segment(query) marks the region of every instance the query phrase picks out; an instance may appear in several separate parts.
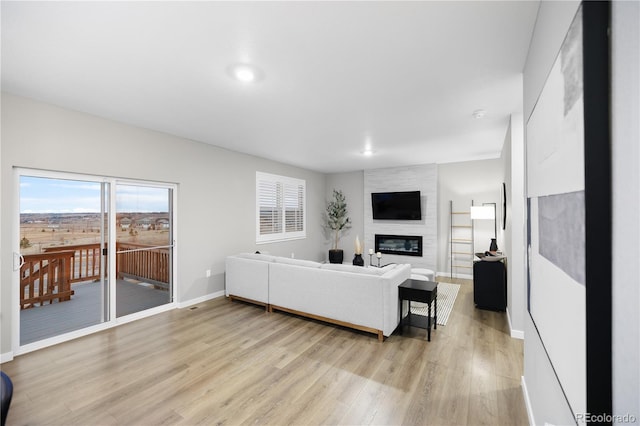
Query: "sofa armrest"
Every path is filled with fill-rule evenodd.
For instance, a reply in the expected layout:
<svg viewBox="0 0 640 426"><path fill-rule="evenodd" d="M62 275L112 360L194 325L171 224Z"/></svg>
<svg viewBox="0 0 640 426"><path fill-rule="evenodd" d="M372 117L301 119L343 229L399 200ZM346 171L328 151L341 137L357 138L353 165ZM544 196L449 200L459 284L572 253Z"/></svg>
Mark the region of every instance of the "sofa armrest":
<svg viewBox="0 0 640 426"><path fill-rule="evenodd" d="M269 304L269 268L270 262L233 256L228 256L225 261L225 292L226 296L235 296L266 304Z"/></svg>
<svg viewBox="0 0 640 426"><path fill-rule="evenodd" d="M383 334L388 337L397 327L400 322L399 295L398 286L411 276L411 265L407 264L401 264L385 274L381 278L383 281L384 319Z"/></svg>

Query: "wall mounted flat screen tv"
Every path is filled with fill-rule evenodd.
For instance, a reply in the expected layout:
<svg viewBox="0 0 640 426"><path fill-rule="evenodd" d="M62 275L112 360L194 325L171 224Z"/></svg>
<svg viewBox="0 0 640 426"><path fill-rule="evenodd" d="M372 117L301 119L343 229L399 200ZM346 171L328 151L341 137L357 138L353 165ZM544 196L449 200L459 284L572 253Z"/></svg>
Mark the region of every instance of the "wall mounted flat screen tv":
<svg viewBox="0 0 640 426"><path fill-rule="evenodd" d="M403 192L395 192L371 193L372 203L373 220L421 220L421 212L420 191L407 191Z"/></svg>

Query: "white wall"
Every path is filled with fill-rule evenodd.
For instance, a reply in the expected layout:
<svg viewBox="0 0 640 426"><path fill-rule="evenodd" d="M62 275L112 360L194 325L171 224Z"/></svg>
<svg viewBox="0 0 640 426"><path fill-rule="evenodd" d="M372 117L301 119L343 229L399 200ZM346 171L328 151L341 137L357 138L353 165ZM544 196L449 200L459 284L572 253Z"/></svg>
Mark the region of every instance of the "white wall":
<svg viewBox="0 0 640 426"><path fill-rule="evenodd" d="M12 240L12 226L17 210L12 196L15 186L12 167L22 167L178 183L178 286L177 299L182 302L216 293L224 289L224 260L227 255L239 252L261 250L288 257L293 251L298 258L322 260L326 257L325 241L320 224L325 202L325 175L153 131L142 129L4 93L2 97L1 162L2 189L1 256L0 316L2 320L0 354L11 352L11 308L17 302L12 300L12 251L17 242ZM255 245L255 171L260 171L305 179L307 186L307 239L263 245ZM213 271L210 278L204 277L207 269Z"/></svg>
<svg viewBox="0 0 640 426"><path fill-rule="evenodd" d="M450 250L449 246L450 220L449 202L453 201L454 211L464 211L468 210L472 200L476 206L484 203L496 203L498 227L498 246L501 251L504 246L499 220L500 212L500 192L504 174L502 161L498 159L439 164L438 169L438 260L438 270L441 274L448 275L450 270ZM474 221L475 244L475 252L485 251L489 249L490 241L494 232L494 221L478 221ZM471 276L472 270L467 276Z"/></svg>
<svg viewBox="0 0 640 426"><path fill-rule="evenodd" d="M640 423L640 316L639 312L640 300L638 261L640 257L640 131L638 121L640 114L640 33L639 29L640 15L640 2L614 1L612 8L612 107L613 205L613 336L613 414L633 414Z"/></svg>
<svg viewBox="0 0 640 426"><path fill-rule="evenodd" d="M370 170L364 170L364 210L365 254L369 248L375 248L375 234L398 235L410 235L423 236L423 252L422 257L384 254L380 264L397 263L409 263L414 267L427 268L435 271L437 264L437 246L438 242L437 229L438 200L437 191L437 184L438 166L434 164L421 165ZM410 191L419 190L421 194L422 220L415 221L374 220L372 215L371 192L391 192ZM368 262L368 253L365 257L365 262Z"/></svg>
<svg viewBox="0 0 640 426"><path fill-rule="evenodd" d="M506 189L507 215L506 226L502 236L504 251L508 259L507 290L507 310L512 337L524 338L524 318L526 307L526 231L525 210L526 200L524 194L524 130L522 113L514 113L511 117L501 156L503 166Z"/></svg>
<svg viewBox="0 0 640 426"><path fill-rule="evenodd" d="M357 235L363 245L364 243L364 200L363 196L364 186L364 175L362 171L357 172L332 174L326 176L326 200L332 199L334 189L342 191L346 198L348 214L352 224L351 228L344 232L339 243L339 248L344 249L344 262L352 261L355 253L355 239ZM327 259L328 261L328 250L333 247L332 235L327 238L326 243ZM365 263L368 262L368 256L363 256ZM364 254L368 252L368 248L363 250Z"/></svg>

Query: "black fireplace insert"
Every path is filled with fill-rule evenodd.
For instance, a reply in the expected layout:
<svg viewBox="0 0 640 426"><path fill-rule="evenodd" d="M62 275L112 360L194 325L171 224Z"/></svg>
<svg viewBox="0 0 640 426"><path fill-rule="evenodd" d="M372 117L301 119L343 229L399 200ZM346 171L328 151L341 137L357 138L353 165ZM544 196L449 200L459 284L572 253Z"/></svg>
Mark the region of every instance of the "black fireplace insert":
<svg viewBox="0 0 640 426"><path fill-rule="evenodd" d="M375 251L387 254L414 256L422 256L422 236L390 235L375 234Z"/></svg>

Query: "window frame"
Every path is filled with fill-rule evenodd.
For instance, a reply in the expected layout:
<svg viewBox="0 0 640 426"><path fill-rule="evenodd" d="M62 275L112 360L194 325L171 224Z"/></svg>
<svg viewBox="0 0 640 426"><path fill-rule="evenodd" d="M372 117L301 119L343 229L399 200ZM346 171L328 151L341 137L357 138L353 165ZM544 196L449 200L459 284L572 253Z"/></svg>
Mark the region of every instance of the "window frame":
<svg viewBox="0 0 640 426"><path fill-rule="evenodd" d="M255 195L256 211L256 244L261 244L302 239L306 238L306 180L256 171L256 191ZM280 195L281 199L280 212L280 231L266 234L261 234L261 216L260 203L262 194L261 189L261 182L281 185L282 191ZM288 193L287 188L295 187L295 191L300 195L300 188L302 191L302 202L300 202L300 197L296 197L297 207L301 207L302 213L302 230L298 231L287 231L287 205L286 201ZM272 203L278 205L278 200L274 199Z"/></svg>

